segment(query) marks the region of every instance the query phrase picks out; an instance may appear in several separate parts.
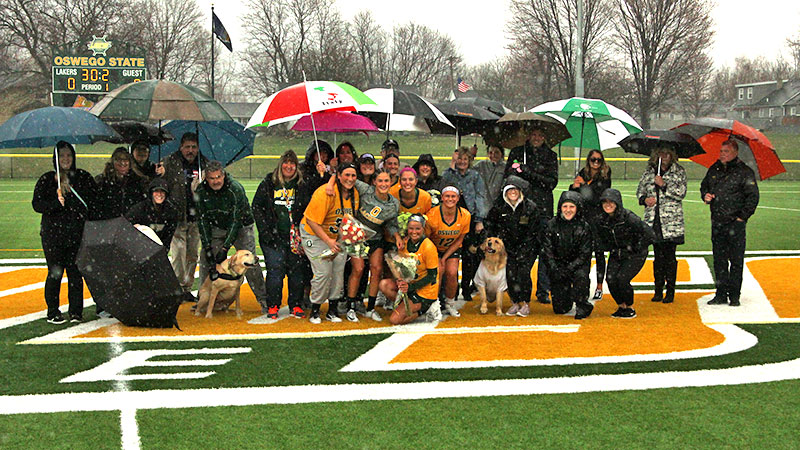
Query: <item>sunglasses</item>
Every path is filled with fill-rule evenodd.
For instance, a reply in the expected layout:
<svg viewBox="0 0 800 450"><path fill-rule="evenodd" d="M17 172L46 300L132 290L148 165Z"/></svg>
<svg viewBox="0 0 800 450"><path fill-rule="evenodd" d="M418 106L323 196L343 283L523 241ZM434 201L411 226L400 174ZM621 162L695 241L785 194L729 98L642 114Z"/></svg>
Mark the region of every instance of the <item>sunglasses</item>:
<svg viewBox="0 0 800 450"><path fill-rule="evenodd" d="M603 159L601 158L594 157L589 159L590 162L603 162Z"/></svg>

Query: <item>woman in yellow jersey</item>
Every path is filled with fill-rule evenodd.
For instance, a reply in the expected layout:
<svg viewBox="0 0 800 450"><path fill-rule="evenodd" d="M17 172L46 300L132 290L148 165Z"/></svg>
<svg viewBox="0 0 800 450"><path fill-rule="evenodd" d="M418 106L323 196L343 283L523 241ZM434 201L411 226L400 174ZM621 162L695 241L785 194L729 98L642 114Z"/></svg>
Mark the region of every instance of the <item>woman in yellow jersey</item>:
<svg viewBox="0 0 800 450"><path fill-rule="evenodd" d="M380 290L393 302L396 298L399 292L406 292L411 303L411 313L407 312L405 307L401 305L394 309L390 318L390 322L395 325L406 324L427 313L437 299L439 287L438 278L438 254L435 246L425 235L425 217L415 214L408 219L408 235L404 250L399 253L403 256L411 256L417 260L416 276L413 281L408 282L401 280L385 279L380 282ZM432 320L437 320L442 317L436 307L428 313Z"/></svg>
<svg viewBox="0 0 800 450"><path fill-rule="evenodd" d="M432 242L436 245L439 256L439 272L443 278L445 303L442 307L442 311L455 317L461 316L455 306L455 299L458 283L458 273L461 245L470 228L471 215L466 209L457 206L460 196L458 189L453 186L445 186L442 191L442 203L428 212L427 234Z"/></svg>
<svg viewBox="0 0 800 450"><path fill-rule="evenodd" d="M328 196L324 185L315 191L306 209L302 220L301 235L306 255L310 262L313 274L310 297L312 304L310 323L320 324L320 306L327 299L330 304L325 318L332 322L342 322L337 312L338 301L343 297L343 273L346 256L337 242L339 229L344 214L352 214L358 209L359 197L358 193L354 188L357 175L355 166L351 163L343 163L338 169L336 188L333 196ZM328 248L334 253L334 257L320 257Z"/></svg>
<svg viewBox="0 0 800 450"><path fill-rule="evenodd" d="M417 188L417 173L413 168L409 167L400 170L399 183L391 187L389 193L399 200L400 204L400 213L407 212L413 214L427 214L431 207L431 196L427 191Z"/></svg>

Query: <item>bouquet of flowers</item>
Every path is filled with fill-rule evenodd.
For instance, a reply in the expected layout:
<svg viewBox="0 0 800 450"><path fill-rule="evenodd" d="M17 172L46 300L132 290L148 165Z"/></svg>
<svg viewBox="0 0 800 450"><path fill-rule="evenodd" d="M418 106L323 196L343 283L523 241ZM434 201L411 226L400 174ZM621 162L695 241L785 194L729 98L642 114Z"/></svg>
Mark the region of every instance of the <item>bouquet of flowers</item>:
<svg viewBox="0 0 800 450"><path fill-rule="evenodd" d="M440 191L435 189L430 189L432 190L428 190L428 192L431 196L431 201L432 207L438 206L441 201L441 193Z"/></svg>
<svg viewBox="0 0 800 450"><path fill-rule="evenodd" d="M344 252L349 255L360 258L367 258L369 254L369 246L365 244L367 240L375 234L375 232L364 226L350 214L345 214L342 219L339 229L339 236L338 240ZM335 256L334 252L329 249L314 258L329 258Z"/></svg>
<svg viewBox="0 0 800 450"><path fill-rule="evenodd" d="M408 221L412 214L407 212L403 212L398 215L397 220L399 227L399 234L403 237L407 236L407 231Z"/></svg>
<svg viewBox="0 0 800 450"><path fill-rule="evenodd" d="M384 256L389 268L395 279L410 282L416 278L417 260L412 256L402 256L396 251L391 251ZM403 301L408 315L412 314L410 302L406 293L399 291L394 303L395 308Z"/></svg>

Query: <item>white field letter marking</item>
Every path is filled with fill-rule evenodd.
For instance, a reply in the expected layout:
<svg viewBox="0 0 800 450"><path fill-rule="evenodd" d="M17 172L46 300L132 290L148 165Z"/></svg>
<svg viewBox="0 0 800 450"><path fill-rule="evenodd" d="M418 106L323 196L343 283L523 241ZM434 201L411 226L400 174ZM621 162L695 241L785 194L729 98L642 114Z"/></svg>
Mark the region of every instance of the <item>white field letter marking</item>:
<svg viewBox="0 0 800 450"><path fill-rule="evenodd" d="M212 371L147 374L125 374L128 370L137 367L175 367L206 366L218 366L226 364L230 359L161 360L157 361L150 361L150 358L161 356L192 355L201 354L221 355L250 353L252 348L205 348L201 349L173 350L162 349L148 350L134 350L126 351L110 360L92 369L78 373L60 380L61 383L109 381L120 381L166 379L200 379L216 373Z"/></svg>

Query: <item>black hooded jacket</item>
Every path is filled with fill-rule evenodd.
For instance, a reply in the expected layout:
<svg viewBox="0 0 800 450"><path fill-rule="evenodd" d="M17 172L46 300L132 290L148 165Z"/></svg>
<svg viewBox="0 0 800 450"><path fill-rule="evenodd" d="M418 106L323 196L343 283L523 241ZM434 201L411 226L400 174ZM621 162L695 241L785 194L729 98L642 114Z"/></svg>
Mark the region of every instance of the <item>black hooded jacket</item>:
<svg viewBox="0 0 800 450"><path fill-rule="evenodd" d="M507 252L511 258L534 258L538 255L540 244L539 239L541 228L540 212L535 202L526 197L524 193L529 184L520 178L512 175L506 180L505 185L513 184L522 192L522 201L517 204L516 208L509 204L504 194L500 195L489 212L485 221L485 226L488 236L495 236L503 240Z"/></svg>
<svg viewBox="0 0 800 450"><path fill-rule="evenodd" d="M174 233L181 218L180 212L177 206L170 200L167 181L160 177L152 180L149 186L149 192L150 198L143 200L135 205L125 213L125 218L133 224L139 224L148 226L155 231L165 248L169 249ZM165 201L160 205L156 205L152 199L152 193L158 189L164 190L167 194Z"/></svg>
<svg viewBox="0 0 800 450"><path fill-rule="evenodd" d="M434 159L431 154L423 154L419 156L417 161L413 164L412 168L419 174L419 166L422 164L426 164L432 167L431 175L424 181L418 178L417 188L428 191L433 190L440 190L442 189L440 176Z"/></svg>
<svg viewBox="0 0 800 450"><path fill-rule="evenodd" d="M713 223L726 224L734 221L738 218L746 222L756 209L759 201L759 192L753 170L737 158L726 164L717 161L710 167L701 183L700 191L701 199L708 193L714 194L715 198L711 201L711 219Z"/></svg>
<svg viewBox="0 0 800 450"><path fill-rule="evenodd" d="M581 195L573 191L566 191L561 194L555 216L548 221L542 234L542 260L547 266L550 277L555 279L572 276L577 270L590 265L593 248L593 235L589 224L584 218L584 208ZM568 201L576 205L577 211L575 216L570 220L563 219L560 213L562 205Z"/></svg>
<svg viewBox="0 0 800 450"><path fill-rule="evenodd" d="M95 179L97 186L96 207L90 218L92 220L105 220L123 216L134 205L147 198L146 194L143 179L130 170L128 174L120 180L114 175L107 177L105 173L98 175Z"/></svg>
<svg viewBox="0 0 800 450"><path fill-rule="evenodd" d="M648 247L656 238L653 229L634 213L624 208L621 194L617 189L605 189L600 198L601 205L604 200L612 200L617 206L616 210L613 215L604 214L596 223L597 235L596 241L598 249L604 251L620 252L623 256L647 252Z"/></svg>
<svg viewBox="0 0 800 450"><path fill-rule="evenodd" d="M553 191L558 183L558 159L556 153L544 145L536 149L527 141L523 146L515 147L508 155L504 176L516 175L528 182L530 186L525 193L527 197L536 202L539 209L547 218L553 215ZM513 168L515 163L520 164L520 172Z"/></svg>
<svg viewBox="0 0 800 450"><path fill-rule="evenodd" d="M64 193L65 203L63 207L58 200L57 192L58 186L55 170L46 172L38 179L34 189L32 204L33 209L42 215L40 231L43 241L69 240L75 239L79 240L82 235L84 223L88 216L88 207L92 206L96 189L95 181L89 173L81 169L77 169L75 163L75 152L71 148L73 159L73 164L67 172L71 192ZM54 153L53 160L53 168L55 169L56 157ZM87 206L78 197L83 199Z"/></svg>
<svg viewBox="0 0 800 450"><path fill-rule="evenodd" d="M604 191L612 186L611 177L611 168L608 169L607 178L602 178L599 173L592 178L584 166L578 173L587 183L575 189L571 184L568 190L577 192L581 195L583 202L583 215L586 220L591 223L602 217L603 212L599 198Z"/></svg>
<svg viewBox="0 0 800 450"><path fill-rule="evenodd" d="M298 187L296 194L295 204L293 207L293 218L298 211L301 218L313 194L318 188L327 183L332 174L326 172L321 177L314 166L315 157L317 150L313 142L307 150L304 160L299 164L299 169L302 173L303 181ZM331 146L324 141L320 141L319 151L328 155L329 160L335 156Z"/></svg>

